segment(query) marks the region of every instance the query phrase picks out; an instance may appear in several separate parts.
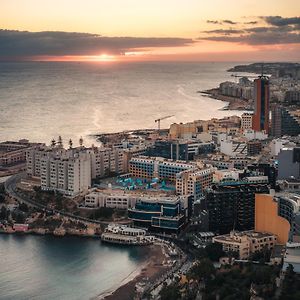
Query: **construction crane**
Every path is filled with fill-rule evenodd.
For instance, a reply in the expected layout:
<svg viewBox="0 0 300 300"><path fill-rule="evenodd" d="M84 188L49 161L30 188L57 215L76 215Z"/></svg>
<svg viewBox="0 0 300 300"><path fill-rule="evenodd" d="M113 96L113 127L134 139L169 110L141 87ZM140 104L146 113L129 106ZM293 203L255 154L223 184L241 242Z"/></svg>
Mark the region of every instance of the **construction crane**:
<svg viewBox="0 0 300 300"><path fill-rule="evenodd" d="M160 121L165 119L173 117L175 115L170 115L168 116L164 116L166 117L159 118L155 120L155 123L158 123L158 130L160 130Z"/></svg>

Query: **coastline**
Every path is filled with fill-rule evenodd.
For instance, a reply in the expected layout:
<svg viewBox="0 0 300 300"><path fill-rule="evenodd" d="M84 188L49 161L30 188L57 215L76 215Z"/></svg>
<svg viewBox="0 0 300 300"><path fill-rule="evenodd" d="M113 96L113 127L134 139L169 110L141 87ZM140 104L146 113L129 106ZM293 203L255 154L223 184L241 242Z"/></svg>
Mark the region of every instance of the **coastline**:
<svg viewBox="0 0 300 300"><path fill-rule="evenodd" d="M239 98L221 95L218 88L215 88L211 89L202 91L198 91L198 93L202 94L204 96L217 100L221 101L226 102L226 105L220 110L225 110L248 111L252 111L253 107L252 103L247 100L244 100Z"/></svg>
<svg viewBox="0 0 300 300"><path fill-rule="evenodd" d="M136 284L143 281L144 278L147 283L154 282L158 278L169 268L163 265L163 264L167 257L166 256L162 249L162 245L154 244L146 247L150 247L148 253L149 257L144 263L135 270L128 275L124 280L114 287L102 293L93 299L102 300L133 300L136 293Z"/></svg>
<svg viewBox="0 0 300 300"><path fill-rule="evenodd" d="M124 287L129 283L133 281L140 275L142 271L147 265L149 263L147 259L143 264L139 266L134 270L126 277L120 282L116 284L114 286L107 290L103 292L99 295L91 299L94 300L102 300L109 299L109 297L113 296L115 293L123 287Z"/></svg>
<svg viewBox="0 0 300 300"><path fill-rule="evenodd" d="M65 237L73 237L92 238L94 239L99 238L99 241L101 236L102 235L93 234L89 234L73 233L67 232L63 235L55 234L52 232L48 232L42 233L35 231L31 231L31 230L23 232L21 231L8 231L0 230L0 234L7 235L25 235L44 236L50 236L62 238Z"/></svg>

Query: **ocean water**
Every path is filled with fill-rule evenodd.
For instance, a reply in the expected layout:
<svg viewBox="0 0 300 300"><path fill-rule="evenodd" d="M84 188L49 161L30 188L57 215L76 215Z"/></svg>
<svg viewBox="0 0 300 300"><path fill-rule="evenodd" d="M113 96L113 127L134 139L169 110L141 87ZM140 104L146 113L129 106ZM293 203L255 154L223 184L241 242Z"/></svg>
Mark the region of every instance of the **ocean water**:
<svg viewBox="0 0 300 300"><path fill-rule="evenodd" d="M75 145L82 135L88 146L94 141L88 138L90 134L142 128L156 128L155 119L163 116L174 115L174 117L161 121L161 127L166 128L173 122L186 122L198 119L207 119L213 117L220 117L240 113L221 110L225 103L200 95L197 91L215 87L221 82L232 79L226 70L236 64L232 63L175 63L171 62L157 63L153 62L143 63L83 63L25 62L23 63L0 63L0 140L27 138L33 141L39 141L49 143L52 138L61 135L66 142L72 138Z"/></svg>
<svg viewBox="0 0 300 300"><path fill-rule="evenodd" d="M146 254L143 248L132 248L117 246L103 245L99 239L87 239L72 237L66 237L62 238L47 236L36 236L6 235L2 234L0 237L0 300L7 300L43 299L48 300L77 300L91 299L112 288L116 288L129 274L135 271L146 258Z"/></svg>

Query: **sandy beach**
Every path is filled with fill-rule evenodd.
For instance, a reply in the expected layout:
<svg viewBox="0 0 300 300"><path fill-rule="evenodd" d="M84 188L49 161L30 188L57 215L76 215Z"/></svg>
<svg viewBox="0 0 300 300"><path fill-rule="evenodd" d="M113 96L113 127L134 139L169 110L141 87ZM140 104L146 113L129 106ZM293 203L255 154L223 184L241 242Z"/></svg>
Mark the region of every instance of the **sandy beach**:
<svg viewBox="0 0 300 300"><path fill-rule="evenodd" d="M166 258L164 254L160 245L152 245L147 247L149 248L148 253L149 251L149 257L145 263L139 268L133 272L126 278L122 282L119 288L114 291L108 291L98 296L97 299L112 300L130 300L134 299L135 293L135 285L144 278L147 278L147 282L153 282L163 274L167 269L167 267L163 266L163 262Z"/></svg>

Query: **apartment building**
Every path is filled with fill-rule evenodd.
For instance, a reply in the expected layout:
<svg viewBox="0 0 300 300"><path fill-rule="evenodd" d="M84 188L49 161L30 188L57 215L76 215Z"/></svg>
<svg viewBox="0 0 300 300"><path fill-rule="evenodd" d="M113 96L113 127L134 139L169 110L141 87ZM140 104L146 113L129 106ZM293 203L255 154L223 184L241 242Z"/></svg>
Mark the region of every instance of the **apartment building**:
<svg viewBox="0 0 300 300"><path fill-rule="evenodd" d="M205 196L203 204L209 216L209 231L217 232L221 234L226 234L233 230L237 230L242 231L254 229L255 211L255 194L260 193L268 193L269 189L268 185L264 183L248 183L244 182L221 182L212 186L205 191Z"/></svg>
<svg viewBox="0 0 300 300"><path fill-rule="evenodd" d="M83 152L79 153L65 152L58 155L49 156L45 156L41 157L40 162L40 170L41 186L42 190L48 190L57 191L68 196L74 197L84 192L87 192L91 185L91 158L89 154Z"/></svg>
<svg viewBox="0 0 300 300"><path fill-rule="evenodd" d="M86 150L91 156L92 178L109 176L108 175L113 173L116 174L125 173L124 156L124 150L117 148L98 148L94 147Z"/></svg>
<svg viewBox="0 0 300 300"><path fill-rule="evenodd" d="M27 139L23 139L16 142L17 141L9 141L1 142L0 145L0 166L4 167L14 165L21 163L25 163L26 159L26 151L32 147L36 147L42 144L34 143L30 143Z"/></svg>
<svg viewBox="0 0 300 300"><path fill-rule="evenodd" d="M241 117L241 129L244 130L248 129L252 129L252 122L253 114L249 113L243 113Z"/></svg>
<svg viewBox="0 0 300 300"><path fill-rule="evenodd" d="M240 259L249 259L250 255L256 252L259 252L267 248L267 249L272 250L277 243L277 239L276 235L264 232L248 231L240 232L232 231L228 234L213 237L213 242L221 244L224 252L229 253L237 253Z"/></svg>
<svg viewBox="0 0 300 300"><path fill-rule="evenodd" d="M214 168L210 167L204 167L203 169L193 170L188 170L181 172L176 175L176 193L179 195L192 195L194 201L199 200L203 195L204 190L212 185L213 179Z"/></svg>

